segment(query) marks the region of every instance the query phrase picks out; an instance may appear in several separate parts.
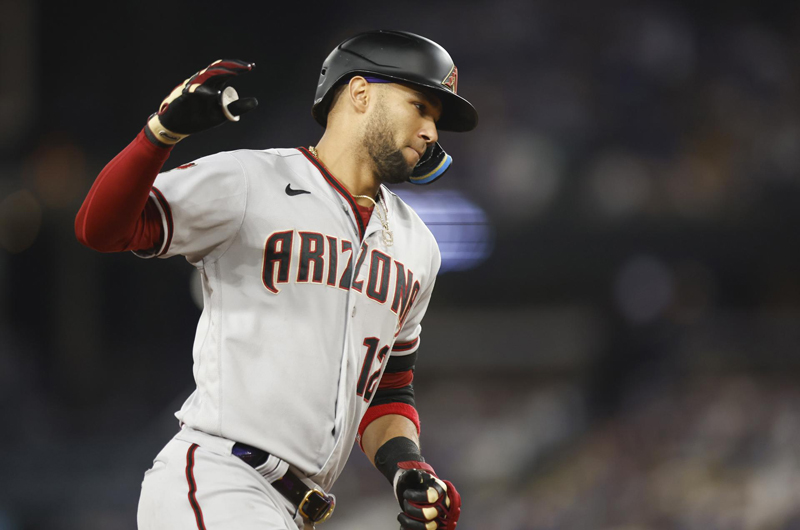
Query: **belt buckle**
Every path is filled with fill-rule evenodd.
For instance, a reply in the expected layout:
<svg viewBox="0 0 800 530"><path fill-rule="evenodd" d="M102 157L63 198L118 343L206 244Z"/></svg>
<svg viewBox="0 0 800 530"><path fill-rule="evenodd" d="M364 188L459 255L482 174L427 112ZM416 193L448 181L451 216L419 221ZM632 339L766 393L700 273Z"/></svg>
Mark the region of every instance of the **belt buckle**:
<svg viewBox="0 0 800 530"><path fill-rule="evenodd" d="M298 510L301 515L313 523L322 523L328 520L334 511L335 505L335 497L332 495L326 495L319 490L315 488L308 491L299 505ZM308 513L309 508L312 513Z"/></svg>

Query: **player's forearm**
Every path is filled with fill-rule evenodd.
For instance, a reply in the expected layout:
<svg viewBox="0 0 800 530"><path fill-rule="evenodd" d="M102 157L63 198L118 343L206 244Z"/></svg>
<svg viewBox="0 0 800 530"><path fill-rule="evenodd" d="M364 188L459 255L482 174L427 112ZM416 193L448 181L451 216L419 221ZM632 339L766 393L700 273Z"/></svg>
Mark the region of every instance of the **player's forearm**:
<svg viewBox="0 0 800 530"><path fill-rule="evenodd" d="M388 414L373 421L365 430L361 439L362 448L369 459L374 465L374 458L377 451L383 444L392 439L398 437L404 437L410 439L419 447L419 439L416 426L413 422L404 416L395 414Z"/></svg>
<svg viewBox="0 0 800 530"><path fill-rule="evenodd" d="M434 470L425 460L420 453L418 438L418 424L403 415L390 414L375 419L362 433L361 442L362 448L378 470L384 475L392 486L402 511L398 516L398 520L401 524L401 529L422 528L453 530L460 516L461 498L451 482L439 479Z"/></svg>
<svg viewBox="0 0 800 530"><path fill-rule="evenodd" d="M169 156L171 148L156 147L141 133L104 168L96 179L76 217L75 224L76 236L81 243L96 250L105 251L117 251L126 250L129 242L146 230L143 214L153 182Z"/></svg>

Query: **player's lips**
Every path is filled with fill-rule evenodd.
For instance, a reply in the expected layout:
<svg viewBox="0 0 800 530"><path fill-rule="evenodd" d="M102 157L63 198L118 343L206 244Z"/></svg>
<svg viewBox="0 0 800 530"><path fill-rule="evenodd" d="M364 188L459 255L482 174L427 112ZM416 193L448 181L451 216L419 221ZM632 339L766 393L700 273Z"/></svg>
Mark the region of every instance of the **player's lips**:
<svg viewBox="0 0 800 530"><path fill-rule="evenodd" d="M419 161L422 157L424 153L424 149L423 151L421 151L413 147L408 147L415 153L417 157L417 161Z"/></svg>

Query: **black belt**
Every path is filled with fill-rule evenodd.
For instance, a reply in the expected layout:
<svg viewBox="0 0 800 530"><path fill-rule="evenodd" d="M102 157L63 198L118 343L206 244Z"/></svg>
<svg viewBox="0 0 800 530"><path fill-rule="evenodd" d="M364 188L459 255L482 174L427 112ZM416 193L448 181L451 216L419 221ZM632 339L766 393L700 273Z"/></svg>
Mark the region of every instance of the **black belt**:
<svg viewBox="0 0 800 530"><path fill-rule="evenodd" d="M287 470L283 477L272 482L271 485L298 508L299 513L304 517L314 523L321 523L327 520L333 512L335 505L335 498L326 494L315 488L311 489L302 482L299 477L290 470ZM265 451L237 442L233 446L232 454L238 457L253 468L257 468L266 462L270 455Z"/></svg>

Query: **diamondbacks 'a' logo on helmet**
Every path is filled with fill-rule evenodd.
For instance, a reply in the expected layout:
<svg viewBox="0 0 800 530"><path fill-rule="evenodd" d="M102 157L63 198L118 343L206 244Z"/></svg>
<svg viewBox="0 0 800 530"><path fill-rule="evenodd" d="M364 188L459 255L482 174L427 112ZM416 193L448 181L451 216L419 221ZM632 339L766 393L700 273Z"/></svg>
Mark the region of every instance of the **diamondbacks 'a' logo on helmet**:
<svg viewBox="0 0 800 530"><path fill-rule="evenodd" d="M457 94L458 70L454 64L450 71L446 77L441 83L445 87L455 94Z"/></svg>

